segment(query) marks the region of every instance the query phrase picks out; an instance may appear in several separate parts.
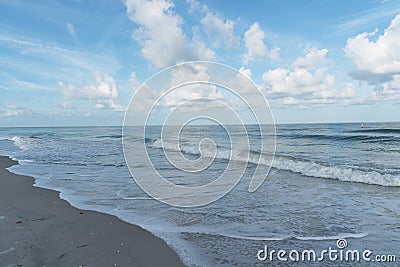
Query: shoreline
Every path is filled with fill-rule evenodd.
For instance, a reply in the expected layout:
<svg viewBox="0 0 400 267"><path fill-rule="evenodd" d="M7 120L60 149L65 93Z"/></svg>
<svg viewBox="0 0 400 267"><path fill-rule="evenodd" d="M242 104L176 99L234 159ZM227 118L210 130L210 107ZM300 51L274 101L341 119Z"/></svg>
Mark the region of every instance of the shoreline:
<svg viewBox="0 0 400 267"><path fill-rule="evenodd" d="M0 263L4 266L185 266L174 251L161 239L156 237L149 232L135 225L124 222L115 216L93 211L81 210L72 206L66 201L59 198L59 192L33 186L34 178L29 176L17 175L5 169L19 163L5 156L0 156Z"/></svg>

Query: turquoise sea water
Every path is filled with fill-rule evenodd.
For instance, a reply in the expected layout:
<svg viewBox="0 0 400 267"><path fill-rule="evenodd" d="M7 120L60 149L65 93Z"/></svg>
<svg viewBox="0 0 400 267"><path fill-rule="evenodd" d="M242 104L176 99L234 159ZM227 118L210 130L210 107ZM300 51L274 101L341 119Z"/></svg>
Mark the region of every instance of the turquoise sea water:
<svg viewBox="0 0 400 267"><path fill-rule="evenodd" d="M11 171L36 177L36 186L59 190L62 197L78 208L90 209L113 214L128 222L142 226L168 242L177 252L186 264L193 266L248 266L269 264L284 266L290 263L276 260L272 263L257 259L257 253L267 245L269 249L300 250L312 249L319 251L331 247L337 249L337 239L346 239L349 249L371 250L374 254L399 254L400 244L400 123L371 123L360 129L360 124L307 124L277 125L277 144L276 155L268 178L256 192L248 193L248 188L255 165L251 158L236 156L234 164L247 164L246 173L236 187L224 197L208 205L195 208L180 208L167 205L155 200L142 191L132 178L125 163L122 147L121 127L18 128L0 128L0 154L10 156L19 161L20 165L12 166ZM218 174L223 172L228 163L230 148L226 132L216 126L190 126L184 131L178 152L168 145L168 140L161 144L159 127L149 127L146 137L146 147L153 164L163 175L176 184L199 185L212 181ZM169 149L171 153L183 153L187 158L195 159L199 157L199 140L205 137L213 139L217 146L216 158L206 171L195 174L186 173L178 170L166 160L163 149ZM247 126L253 154L257 154L257 128ZM324 261L324 266L338 266L337 262ZM346 263L346 265L366 266L362 263ZM298 262L299 266L307 266L311 262ZM201 152L207 157L207 146ZM395 262L386 264L395 267Z"/></svg>

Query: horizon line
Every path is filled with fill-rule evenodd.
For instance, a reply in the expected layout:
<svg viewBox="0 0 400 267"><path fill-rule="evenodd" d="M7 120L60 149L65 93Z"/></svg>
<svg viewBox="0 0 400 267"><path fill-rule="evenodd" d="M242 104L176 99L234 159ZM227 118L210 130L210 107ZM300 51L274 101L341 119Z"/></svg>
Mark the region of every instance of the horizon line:
<svg viewBox="0 0 400 267"><path fill-rule="evenodd" d="M341 122L335 121L333 122L286 122L271 124L259 124L262 125L290 125L313 124L360 124L365 123L363 124L390 123L400 123L400 121L355 121ZM92 128L101 127L121 127L119 128L128 127L139 127L143 125L125 125L127 126L121 125L65 125L47 126L0 126L0 128L67 128L94 127ZM164 126L183 126L178 124L162 125L164 124L149 124L145 126L153 126L157 127ZM190 124L193 126L212 126L218 124ZM246 123L243 125L258 125L253 123ZM234 126L239 124L229 124L223 124L225 125Z"/></svg>

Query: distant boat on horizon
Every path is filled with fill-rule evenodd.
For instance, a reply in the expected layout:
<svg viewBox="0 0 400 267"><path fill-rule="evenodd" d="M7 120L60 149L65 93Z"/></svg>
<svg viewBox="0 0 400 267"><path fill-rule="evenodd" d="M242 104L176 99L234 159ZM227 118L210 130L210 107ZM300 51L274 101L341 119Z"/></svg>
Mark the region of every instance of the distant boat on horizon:
<svg viewBox="0 0 400 267"><path fill-rule="evenodd" d="M365 124L363 122L361 125L361 128L365 128Z"/></svg>

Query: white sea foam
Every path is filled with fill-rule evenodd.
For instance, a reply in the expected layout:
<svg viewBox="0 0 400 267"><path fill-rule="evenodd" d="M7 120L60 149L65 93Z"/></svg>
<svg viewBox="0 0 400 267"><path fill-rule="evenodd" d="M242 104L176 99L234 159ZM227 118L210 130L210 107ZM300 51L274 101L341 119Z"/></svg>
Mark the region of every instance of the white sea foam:
<svg viewBox="0 0 400 267"><path fill-rule="evenodd" d="M21 164L27 164L34 163L34 161L32 160L26 159L22 159L24 160L19 160L17 161Z"/></svg>
<svg viewBox="0 0 400 267"><path fill-rule="evenodd" d="M273 167L278 169L291 171L299 173L306 176L323 178L332 179L349 182L356 182L368 184L372 184L384 186L400 186L400 177L390 174L382 174L375 171L364 171L355 169L348 167L334 165L330 166L324 166L324 165L309 161L299 161L287 159L282 159L278 157L274 159Z"/></svg>
<svg viewBox="0 0 400 267"><path fill-rule="evenodd" d="M26 139L26 138L18 136L15 136L9 139L9 140L13 141L16 146L22 150L27 150L29 149L29 145Z"/></svg>
<svg viewBox="0 0 400 267"><path fill-rule="evenodd" d="M383 174L376 171L365 171L345 166L335 165L325 165L311 161L279 156L275 156L272 167L281 170L285 170L295 172L307 176L319 178L333 179L348 182L354 182L386 186L400 186L400 177L392 174ZM258 164L268 165L271 160L271 156L255 152L251 152L249 156L242 156L247 154L242 151L242 153L237 151L233 153L228 149L219 147L216 153L213 151L203 147L201 153L202 156L207 157L212 157L216 154L216 158ZM192 144L186 144L180 146L181 151L189 154L200 155L199 149L198 145ZM174 149L176 146L168 142L161 142L160 140L156 140L152 146L165 149Z"/></svg>
<svg viewBox="0 0 400 267"><path fill-rule="evenodd" d="M341 234L330 236L310 236L304 237L296 236L295 239L306 241L317 241L332 240L345 239L350 238L359 239L367 236L369 234L367 233L341 233Z"/></svg>
<svg viewBox="0 0 400 267"><path fill-rule="evenodd" d="M289 239L292 237L289 235L285 235L267 236L248 236L232 234L222 233L224 234L217 233L211 234L220 236L227 237L235 239L247 240L258 241L280 241ZM211 233L206 233L209 234Z"/></svg>
<svg viewBox="0 0 400 267"><path fill-rule="evenodd" d="M10 247L10 248L4 251L0 251L0 256L8 253L15 250L15 248L14 247Z"/></svg>
<svg viewBox="0 0 400 267"><path fill-rule="evenodd" d="M284 235L276 236L246 236L240 235L220 234L216 234L214 235L219 235L231 238L238 239L246 240L261 241L279 241L291 239L295 239L305 241L320 241L333 240L351 238L357 239L362 238L368 235L368 233L341 233L341 234L330 236L303 236L305 237L299 236Z"/></svg>
<svg viewBox="0 0 400 267"><path fill-rule="evenodd" d="M253 236L241 235L233 233L230 233L222 231L204 231L197 227L190 229L188 228L184 229L180 228L175 230L181 234L201 234L215 236L227 237L235 239L247 240L258 241L279 241L293 239L305 241L323 241L343 239L351 238L354 239L358 239L366 237L369 233L340 233L336 235L318 236L296 236L288 234L272 234L268 236ZM169 231L173 232L170 228Z"/></svg>

